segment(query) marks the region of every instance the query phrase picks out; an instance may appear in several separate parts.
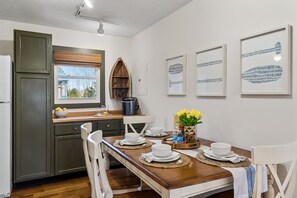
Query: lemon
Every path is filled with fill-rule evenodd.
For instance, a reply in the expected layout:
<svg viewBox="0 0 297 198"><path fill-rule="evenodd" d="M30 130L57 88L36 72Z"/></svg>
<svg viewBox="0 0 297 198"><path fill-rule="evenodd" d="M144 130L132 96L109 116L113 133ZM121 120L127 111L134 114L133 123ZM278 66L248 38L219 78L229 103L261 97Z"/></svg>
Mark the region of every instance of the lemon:
<svg viewBox="0 0 297 198"><path fill-rule="evenodd" d="M54 109L56 110L54 111L57 111L62 110L60 109L62 108L58 107Z"/></svg>

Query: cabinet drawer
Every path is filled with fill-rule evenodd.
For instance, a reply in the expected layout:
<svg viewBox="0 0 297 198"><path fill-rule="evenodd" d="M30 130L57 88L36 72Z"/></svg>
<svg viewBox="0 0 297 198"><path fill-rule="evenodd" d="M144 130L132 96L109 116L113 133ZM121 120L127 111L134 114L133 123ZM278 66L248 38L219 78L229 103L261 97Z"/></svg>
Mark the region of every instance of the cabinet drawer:
<svg viewBox="0 0 297 198"><path fill-rule="evenodd" d="M107 121L99 121L98 124L98 129L104 131L110 130L114 130L118 131L120 126L120 124L119 120L109 120Z"/></svg>
<svg viewBox="0 0 297 198"><path fill-rule="evenodd" d="M87 122L80 122L78 123L73 123L57 124L55 126L55 135L65 135L76 134L80 134L81 131L80 126L85 123ZM93 129L92 129L93 131L96 130L94 123L92 123Z"/></svg>

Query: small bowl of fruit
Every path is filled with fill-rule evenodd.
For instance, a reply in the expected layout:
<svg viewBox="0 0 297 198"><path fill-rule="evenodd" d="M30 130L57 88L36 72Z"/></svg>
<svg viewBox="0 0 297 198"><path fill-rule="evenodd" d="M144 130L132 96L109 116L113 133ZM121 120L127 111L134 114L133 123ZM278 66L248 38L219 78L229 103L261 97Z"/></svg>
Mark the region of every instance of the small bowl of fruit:
<svg viewBox="0 0 297 198"><path fill-rule="evenodd" d="M65 108L57 107L56 109L55 107L54 113L56 117L61 118L66 117L68 113L68 112L67 108Z"/></svg>

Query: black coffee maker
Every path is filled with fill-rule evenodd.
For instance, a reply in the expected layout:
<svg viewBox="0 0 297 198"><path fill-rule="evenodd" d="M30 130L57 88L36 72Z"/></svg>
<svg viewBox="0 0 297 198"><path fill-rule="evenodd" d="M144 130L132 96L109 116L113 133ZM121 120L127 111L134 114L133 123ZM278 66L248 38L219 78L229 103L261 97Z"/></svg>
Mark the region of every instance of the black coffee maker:
<svg viewBox="0 0 297 198"><path fill-rule="evenodd" d="M136 97L126 97L122 99L122 109L123 115L133 115L137 114L137 110L139 109L139 105L138 101Z"/></svg>

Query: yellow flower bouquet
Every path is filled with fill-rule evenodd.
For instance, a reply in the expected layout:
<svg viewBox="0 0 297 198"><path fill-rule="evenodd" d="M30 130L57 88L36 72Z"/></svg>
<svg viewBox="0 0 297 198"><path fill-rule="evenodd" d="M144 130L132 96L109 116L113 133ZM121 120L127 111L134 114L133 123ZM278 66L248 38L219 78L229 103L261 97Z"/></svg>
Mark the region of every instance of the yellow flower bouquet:
<svg viewBox="0 0 297 198"><path fill-rule="evenodd" d="M184 137L184 141L187 143L196 143L200 141L198 140L197 139L196 134L196 130L195 126L202 123L201 119L203 116L203 114L199 111L194 109L190 110L188 110L184 109L176 113L177 118L178 116L179 121L179 125L182 125L181 130Z"/></svg>
<svg viewBox="0 0 297 198"><path fill-rule="evenodd" d="M203 116L203 114L199 111L194 109L190 110L188 110L184 109L176 113L179 119L179 123L184 126L194 126L202 123L201 119Z"/></svg>

